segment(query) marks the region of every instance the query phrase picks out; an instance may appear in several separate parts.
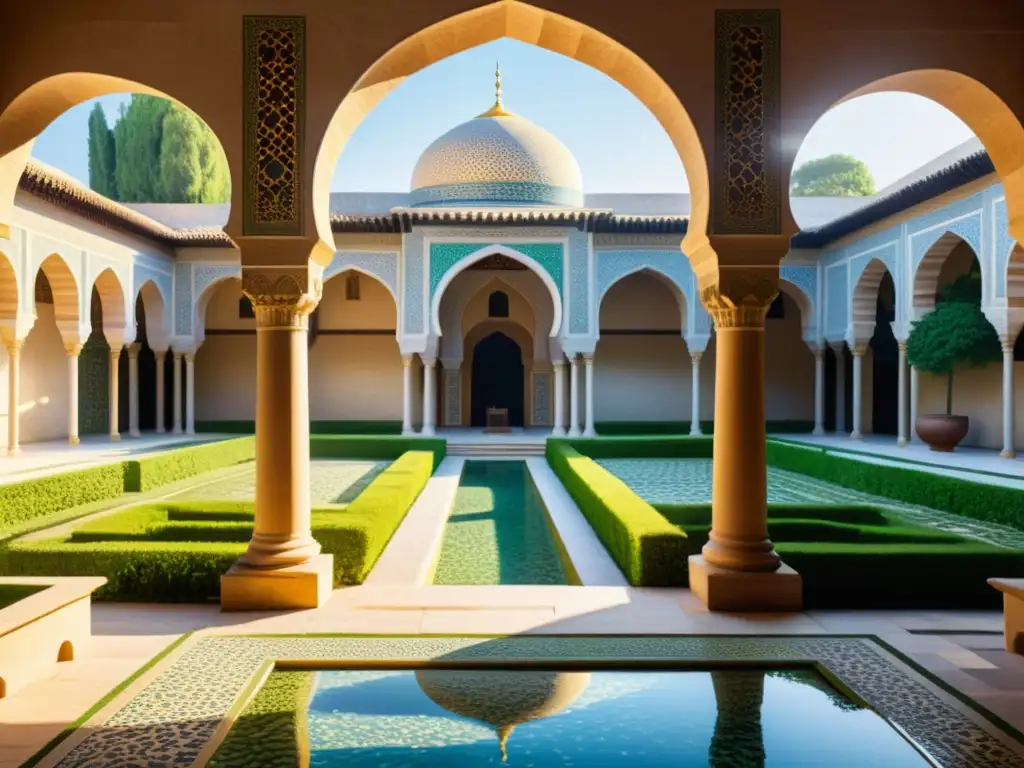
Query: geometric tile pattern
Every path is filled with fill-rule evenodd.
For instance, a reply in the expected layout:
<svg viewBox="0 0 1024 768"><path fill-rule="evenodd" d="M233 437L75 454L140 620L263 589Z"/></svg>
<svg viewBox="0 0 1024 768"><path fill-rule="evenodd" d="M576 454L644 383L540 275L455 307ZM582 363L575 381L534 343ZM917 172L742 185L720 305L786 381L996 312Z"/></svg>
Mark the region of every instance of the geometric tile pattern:
<svg viewBox="0 0 1024 768"><path fill-rule="evenodd" d="M407 663L437 660L465 665L529 666L535 664L592 665L638 662L675 667L695 664L742 662L764 665L815 664L900 729L944 766L1024 767L1024 753L1020 745L979 715L890 655L881 645L867 638L757 637L596 637L518 636L499 638L327 636L208 636L190 640L185 651L139 693L100 724L58 764L64 768L106 768L133 765L185 768L193 763L227 713L267 662L282 658L304 662Z"/></svg>
<svg viewBox="0 0 1024 768"><path fill-rule="evenodd" d="M310 464L310 479L311 503L315 506L350 503L385 469L390 465L391 461L313 460ZM252 501L255 497L256 468L253 463L242 472L223 479L216 483L200 485L186 489L170 497L173 501L200 500L241 500Z"/></svg>
<svg viewBox="0 0 1024 768"><path fill-rule="evenodd" d="M768 467L768 503L817 503L827 505L871 504L896 511L908 521L1004 547L1024 550L1024 532L996 523L981 521L926 507L905 504L891 499L864 493L792 472ZM652 504L691 503L711 503L712 459L601 459L596 462L620 479L640 496Z"/></svg>

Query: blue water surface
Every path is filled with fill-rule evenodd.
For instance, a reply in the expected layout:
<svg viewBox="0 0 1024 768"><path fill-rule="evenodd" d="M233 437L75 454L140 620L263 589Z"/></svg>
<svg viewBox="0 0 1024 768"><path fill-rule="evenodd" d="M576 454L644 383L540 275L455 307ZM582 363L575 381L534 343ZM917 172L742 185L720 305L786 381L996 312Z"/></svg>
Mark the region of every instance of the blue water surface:
<svg viewBox="0 0 1024 768"><path fill-rule="evenodd" d="M812 670L769 672L755 670L595 672L429 670L416 673L405 671L332 671L319 673L307 720L312 768L367 766L386 768L497 766L505 764L519 768L577 768L713 766L719 768L802 766L905 768L928 765L915 748L873 711L855 706Z"/></svg>

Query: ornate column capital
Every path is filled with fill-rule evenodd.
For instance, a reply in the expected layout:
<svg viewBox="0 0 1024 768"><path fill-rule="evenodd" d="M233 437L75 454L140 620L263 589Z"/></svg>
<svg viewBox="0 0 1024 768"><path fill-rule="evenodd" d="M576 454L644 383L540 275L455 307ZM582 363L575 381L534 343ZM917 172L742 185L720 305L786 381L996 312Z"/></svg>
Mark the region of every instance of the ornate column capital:
<svg viewBox="0 0 1024 768"><path fill-rule="evenodd" d="M700 292L701 301L711 317L716 329L728 328L763 328L766 314L779 292L779 274L777 266L748 266L744 267L719 267L717 278L702 286Z"/></svg>
<svg viewBox="0 0 1024 768"><path fill-rule="evenodd" d="M127 350L129 359L137 359L141 348L141 344L134 342L125 346Z"/></svg>
<svg viewBox="0 0 1024 768"><path fill-rule="evenodd" d="M856 344L851 346L851 354L855 357L863 357L866 353L868 344L864 343L865 344Z"/></svg>
<svg viewBox="0 0 1024 768"><path fill-rule="evenodd" d="M592 366L594 362L594 354L583 354L581 356L583 360L585 366Z"/></svg>
<svg viewBox="0 0 1024 768"><path fill-rule="evenodd" d="M257 330L275 329L282 330L307 330L308 318L321 299L323 287L322 269L315 269L311 265L306 267L272 268L243 268L242 283L242 292L252 303L256 317Z"/></svg>
<svg viewBox="0 0 1024 768"><path fill-rule="evenodd" d="M82 343L74 342L66 343L65 346L66 353L71 357L79 357L83 347Z"/></svg>
<svg viewBox="0 0 1024 768"><path fill-rule="evenodd" d="M401 359L402 361L403 368L411 368L413 360L413 355L403 355Z"/></svg>
<svg viewBox="0 0 1024 768"><path fill-rule="evenodd" d="M901 341L897 340L898 351L905 355L907 350L907 341L905 340Z"/></svg>
<svg viewBox="0 0 1024 768"><path fill-rule="evenodd" d="M692 364L697 365L699 364L703 355L702 350L697 352L691 352L690 356Z"/></svg>
<svg viewBox="0 0 1024 768"><path fill-rule="evenodd" d="M1015 342L1012 340L1004 338L1000 338L1000 343L1003 355L1013 355L1014 352Z"/></svg>
<svg viewBox="0 0 1024 768"><path fill-rule="evenodd" d="M122 350L120 346L115 345L110 347L109 355L111 360L115 362L119 360Z"/></svg>

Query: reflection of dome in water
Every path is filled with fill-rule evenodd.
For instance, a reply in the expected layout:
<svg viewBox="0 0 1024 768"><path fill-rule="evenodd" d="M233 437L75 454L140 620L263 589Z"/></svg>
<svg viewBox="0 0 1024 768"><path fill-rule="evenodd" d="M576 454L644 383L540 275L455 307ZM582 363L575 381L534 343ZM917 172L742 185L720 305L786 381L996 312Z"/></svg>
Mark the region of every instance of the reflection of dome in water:
<svg viewBox="0 0 1024 768"><path fill-rule="evenodd" d="M568 148L544 129L519 116L506 111L501 103L500 74L496 73L497 99L492 109L454 128L433 142L421 155L413 172L410 201L415 206L446 205L514 205L539 206L553 205L577 207L582 205L582 185L579 166Z"/></svg>
<svg viewBox="0 0 1024 768"><path fill-rule="evenodd" d="M497 730L503 763L507 756L506 747L509 736L517 725L557 714L569 706L579 697L590 682L590 673L580 672L440 670L419 670L415 674L419 686L430 699L449 712L490 725Z"/></svg>

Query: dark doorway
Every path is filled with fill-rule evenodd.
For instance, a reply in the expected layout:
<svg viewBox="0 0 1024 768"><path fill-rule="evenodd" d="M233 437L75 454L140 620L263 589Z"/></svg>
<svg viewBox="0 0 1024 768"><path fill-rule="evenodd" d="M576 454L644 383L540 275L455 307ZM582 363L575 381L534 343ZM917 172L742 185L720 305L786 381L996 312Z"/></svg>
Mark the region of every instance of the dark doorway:
<svg viewBox="0 0 1024 768"><path fill-rule="evenodd" d="M872 382L873 391L872 408L872 432L879 434L896 435L898 431L898 345L890 324L895 318L895 293L893 280L887 272L881 282L876 309L876 327L870 343L873 359Z"/></svg>
<svg viewBox="0 0 1024 768"><path fill-rule="evenodd" d="M474 351L471 374L471 426L478 427L486 426L486 409L491 408L508 408L509 426L524 427L524 369L521 349L517 342L500 332L495 332L478 342Z"/></svg>

